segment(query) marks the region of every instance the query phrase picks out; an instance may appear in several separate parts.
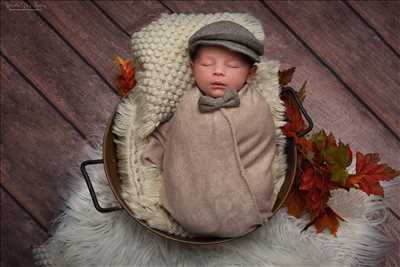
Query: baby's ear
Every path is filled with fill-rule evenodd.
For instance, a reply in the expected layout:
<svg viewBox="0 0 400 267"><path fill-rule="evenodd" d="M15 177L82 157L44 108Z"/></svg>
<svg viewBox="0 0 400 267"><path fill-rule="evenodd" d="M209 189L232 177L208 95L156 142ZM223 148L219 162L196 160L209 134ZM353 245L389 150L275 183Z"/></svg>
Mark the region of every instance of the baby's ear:
<svg viewBox="0 0 400 267"><path fill-rule="evenodd" d="M191 59L190 61L190 67L193 71L194 65L194 63Z"/></svg>
<svg viewBox="0 0 400 267"><path fill-rule="evenodd" d="M257 71L257 65L253 65L250 70L249 74L249 78L253 78L255 75Z"/></svg>

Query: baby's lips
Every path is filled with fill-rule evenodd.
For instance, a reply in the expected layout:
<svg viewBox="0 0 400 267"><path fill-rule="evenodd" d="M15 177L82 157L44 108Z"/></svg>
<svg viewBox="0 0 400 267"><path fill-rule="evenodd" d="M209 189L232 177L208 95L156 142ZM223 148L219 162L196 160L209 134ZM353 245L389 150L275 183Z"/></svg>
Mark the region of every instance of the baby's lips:
<svg viewBox="0 0 400 267"><path fill-rule="evenodd" d="M218 83L211 83L211 88L218 89L225 89L227 87L226 84Z"/></svg>
<svg viewBox="0 0 400 267"><path fill-rule="evenodd" d="M212 82L211 85L218 86L226 86L226 84L222 82L219 82L215 81L217 82Z"/></svg>

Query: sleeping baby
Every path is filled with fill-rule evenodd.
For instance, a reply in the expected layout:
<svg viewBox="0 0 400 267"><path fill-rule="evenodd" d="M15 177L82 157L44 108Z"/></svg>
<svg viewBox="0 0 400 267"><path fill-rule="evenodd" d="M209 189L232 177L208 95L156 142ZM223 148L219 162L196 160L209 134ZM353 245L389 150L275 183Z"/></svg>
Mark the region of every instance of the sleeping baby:
<svg viewBox="0 0 400 267"><path fill-rule="evenodd" d="M145 165L156 167L161 171L162 181L160 196L161 205L183 228L195 236L232 237L242 236L265 222L271 215L273 204L273 180L271 168L276 149L275 128L270 108L260 94L247 86L247 81L255 75L257 70L255 63L260 61L264 49L263 44L249 31L239 24L229 21L219 21L205 26L192 35L188 45L191 61L191 67L196 83L194 87L186 91L175 112L170 120L160 125L146 140L143 159Z"/></svg>

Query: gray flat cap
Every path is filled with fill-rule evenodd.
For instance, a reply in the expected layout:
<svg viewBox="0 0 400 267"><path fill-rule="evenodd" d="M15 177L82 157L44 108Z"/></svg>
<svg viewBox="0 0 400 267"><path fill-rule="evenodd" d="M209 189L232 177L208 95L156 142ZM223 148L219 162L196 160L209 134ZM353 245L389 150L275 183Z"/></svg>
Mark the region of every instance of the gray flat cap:
<svg viewBox="0 0 400 267"><path fill-rule="evenodd" d="M251 32L241 25L231 21L219 21L207 25L201 28L192 35L189 40L189 52L191 53L200 45L215 45L222 46L237 52L247 55L256 62L260 62L260 56L262 56L264 51L264 46L262 42L255 38L255 37Z"/></svg>

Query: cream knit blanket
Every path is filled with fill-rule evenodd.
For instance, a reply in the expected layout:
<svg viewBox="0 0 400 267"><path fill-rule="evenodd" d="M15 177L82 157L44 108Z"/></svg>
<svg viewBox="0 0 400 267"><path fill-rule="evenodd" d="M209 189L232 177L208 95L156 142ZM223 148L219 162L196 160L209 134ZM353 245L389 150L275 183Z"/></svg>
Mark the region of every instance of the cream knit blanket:
<svg viewBox="0 0 400 267"><path fill-rule="evenodd" d="M264 33L261 25L257 19L247 14L231 13L218 13L205 15L166 14L132 35L133 55L137 72L137 84L133 91L119 104L113 126L113 132L116 136L115 141L117 147L118 169L122 184L122 196L138 219L145 220L151 227L171 233L184 236L188 234L160 207L160 199L161 177L156 168L151 171L142 164L141 157L143 152L144 140L160 123L168 119L173 114L185 91L194 85L194 80L189 65L189 59L187 51L187 41L192 34L204 25L221 20L231 20L244 26L260 40L264 41ZM276 130L277 149L272 167L274 182L274 195L278 192L285 178L286 162L286 157L284 153L285 138L280 129L284 122L284 106L279 97L278 68L278 63L264 58L258 65L257 75L248 83L249 90L256 90L271 108Z"/></svg>

